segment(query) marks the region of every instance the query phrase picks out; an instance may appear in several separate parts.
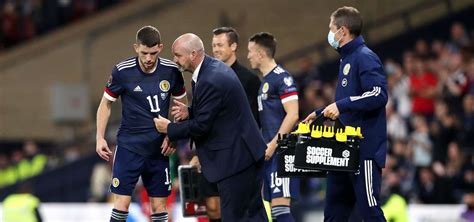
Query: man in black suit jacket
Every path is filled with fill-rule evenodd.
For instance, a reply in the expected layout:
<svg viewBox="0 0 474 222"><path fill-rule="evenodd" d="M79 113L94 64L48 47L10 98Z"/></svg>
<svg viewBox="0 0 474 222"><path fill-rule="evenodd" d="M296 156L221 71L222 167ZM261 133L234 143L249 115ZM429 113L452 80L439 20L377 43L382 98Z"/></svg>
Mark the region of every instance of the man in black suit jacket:
<svg viewBox="0 0 474 222"><path fill-rule="evenodd" d="M167 133L171 141L190 137L194 140L204 176L211 182L217 182L221 203L222 221L267 221L266 215L261 196L264 151L266 146L261 136L257 125L253 117L243 88L233 70L222 62L205 55L204 48L202 41L198 36L189 33L181 36L173 43L172 49L174 56L174 60L183 71L193 72L193 100L189 108L182 105L173 108L178 111L174 117L182 122L172 123L167 119L160 117L154 119L157 130L162 133Z"/></svg>
<svg viewBox="0 0 474 222"><path fill-rule="evenodd" d="M258 120L259 113L258 112L258 105L257 101L258 93L261 83L261 81L257 75L245 67L237 60L237 56L236 54L238 46L239 36L237 32L234 28L230 27L220 27L213 30L212 49L213 54L215 58L225 63L233 69L237 75L247 95L247 100L248 100L253 114L258 124L260 124Z"/></svg>

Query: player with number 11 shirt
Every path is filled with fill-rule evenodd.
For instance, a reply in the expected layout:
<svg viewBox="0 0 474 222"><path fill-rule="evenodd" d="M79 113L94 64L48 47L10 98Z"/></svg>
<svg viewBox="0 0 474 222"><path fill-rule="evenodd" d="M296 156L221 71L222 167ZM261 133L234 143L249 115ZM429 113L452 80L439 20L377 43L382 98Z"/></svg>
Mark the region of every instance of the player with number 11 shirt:
<svg viewBox="0 0 474 222"><path fill-rule="evenodd" d="M114 195L114 206L110 221L126 221L128 214L128 207L131 201L131 195L140 176L150 198L152 214L151 221L168 221L166 202L171 190L171 185L168 156L175 151L165 134L160 133L156 130L153 119L159 115L168 118L169 109L171 98L187 104L183 76L176 64L168 60L158 57L159 52L163 49L159 31L151 26L145 26L138 31L134 48L138 56L127 59L114 66L97 112L97 139L96 150L100 157L109 161L112 154L104 138L105 130L110 115L111 105L120 96L122 103L122 118L120 128L117 137L117 145L113 159L113 170L111 191Z"/></svg>

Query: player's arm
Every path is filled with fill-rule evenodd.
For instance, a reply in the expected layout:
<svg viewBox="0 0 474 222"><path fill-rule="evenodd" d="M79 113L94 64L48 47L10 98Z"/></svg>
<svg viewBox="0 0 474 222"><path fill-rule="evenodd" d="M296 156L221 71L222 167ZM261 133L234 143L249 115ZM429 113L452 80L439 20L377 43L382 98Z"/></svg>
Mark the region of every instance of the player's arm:
<svg viewBox="0 0 474 222"><path fill-rule="evenodd" d="M278 132L271 141L267 144L267 148L265 152L265 160L270 159L277 147L277 142L278 134L285 134L291 131L298 120L299 116L298 115L299 110L298 103L298 94L296 86L293 79L290 75L286 74L281 76L281 80L278 91L278 94L286 114L278 131Z"/></svg>
<svg viewBox="0 0 474 222"><path fill-rule="evenodd" d="M293 128L297 122L299 118L298 114L299 110L298 101L296 96L295 99L290 100L283 103L283 106L286 113L286 115L278 131L277 135L267 144L267 148L265 152L265 160L268 160L272 156L275 151L277 147L277 144L278 134L285 134L290 133Z"/></svg>
<svg viewBox="0 0 474 222"><path fill-rule="evenodd" d="M97 131L96 134L96 151L101 158L107 161L109 161L109 157L110 157L112 153L108 146L106 141L105 138L105 134L106 128L111 112L111 107L112 101L111 101L104 96L103 96L97 111L96 122Z"/></svg>
<svg viewBox="0 0 474 222"><path fill-rule="evenodd" d="M173 105L170 110L170 114L173 118L174 122L181 121L185 120L189 118L189 113L190 113L188 105L186 90L184 86L184 79L182 75L182 73L177 70L177 77L176 81L177 83L173 93L172 94L173 101Z"/></svg>
<svg viewBox="0 0 474 222"><path fill-rule="evenodd" d="M335 106L336 105L340 113L356 111L369 111L377 109L382 107L386 104L388 99L387 88L387 84L385 74L382 65L378 61L376 57L369 55L363 57L361 56L359 61L361 85L363 92L361 95L356 95L344 98L340 100L336 101Z"/></svg>
<svg viewBox="0 0 474 222"><path fill-rule="evenodd" d="M174 101L179 101L177 102L182 103L186 105L188 104L186 89L185 89L183 85L182 88L179 92L175 94L174 92L172 95L173 102ZM174 103L175 105L177 104L175 103Z"/></svg>
<svg viewBox="0 0 474 222"><path fill-rule="evenodd" d="M117 99L124 90L121 83L122 82L118 75L118 71L116 67L114 67L108 81L105 89L99 106L97 111L96 122L97 131L96 134L96 151L100 157L109 162L109 159L112 154L111 150L109 148L105 139L105 134L106 128L111 112L111 106L112 102L116 101Z"/></svg>

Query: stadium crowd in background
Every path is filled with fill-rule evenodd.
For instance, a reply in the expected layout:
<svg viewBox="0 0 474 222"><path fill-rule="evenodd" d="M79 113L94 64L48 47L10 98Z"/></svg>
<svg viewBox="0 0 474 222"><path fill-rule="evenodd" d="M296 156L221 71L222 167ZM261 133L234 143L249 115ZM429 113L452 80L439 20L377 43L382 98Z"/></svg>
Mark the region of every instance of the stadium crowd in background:
<svg viewBox="0 0 474 222"><path fill-rule="evenodd" d="M49 0L0 0L0 52L6 49L51 31L69 23L75 22L82 19L110 6L114 5L125 0L80 0L76 1L68 0L63 1Z"/></svg>
<svg viewBox="0 0 474 222"><path fill-rule="evenodd" d="M42 173L47 166L47 156L41 153L38 146L34 141L30 140L26 140L23 145L22 149L17 149L13 151L9 156L8 153L0 153L0 188L19 182Z"/></svg>

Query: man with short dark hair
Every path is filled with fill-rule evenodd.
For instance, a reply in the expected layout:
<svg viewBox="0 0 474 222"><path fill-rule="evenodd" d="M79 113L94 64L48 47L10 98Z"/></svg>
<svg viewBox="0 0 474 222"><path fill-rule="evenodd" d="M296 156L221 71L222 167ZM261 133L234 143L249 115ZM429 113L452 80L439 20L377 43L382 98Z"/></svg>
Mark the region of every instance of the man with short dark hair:
<svg viewBox="0 0 474 222"><path fill-rule="evenodd" d="M163 47L159 31L155 27L146 26L137 31L134 49L138 56L127 59L114 66L97 112L97 136L96 151L100 157L109 162L112 154L104 137L106 127L111 111L111 105L120 95L122 103L122 119L120 129L117 136L117 146L113 160L113 177L110 191L114 194L114 206L111 217L110 222L126 221L133 190L140 176L147 190L150 200L152 213L151 217L152 221L168 221L168 215L166 207L167 198L171 190L171 183L168 156L174 153L175 149L171 144L166 134L157 132L152 119L158 116L167 117L170 104L170 96L186 104L186 92L184 86L184 80L180 71L174 62L158 57Z"/></svg>
<svg viewBox="0 0 474 222"><path fill-rule="evenodd" d="M360 143L359 169L356 173L338 172L329 172L327 178L326 203L324 213L325 221L347 221L354 207L365 222L378 221L386 221L380 206L381 173L384 166L387 149L387 140L385 106L387 101L387 87L386 76L381 62L377 55L366 46L361 35L362 25L362 18L358 10L352 7L342 7L333 12L330 18L328 38L328 43L341 54L339 77L336 89L335 102L324 108L311 113L303 122L312 122L317 116L322 114L326 117L333 119L339 118L344 124L356 127L361 127L364 138Z"/></svg>
<svg viewBox="0 0 474 222"><path fill-rule="evenodd" d="M271 203L271 212L273 219L279 222L290 222L294 221L290 211L291 199L297 199L299 191L299 179L295 178L282 178L277 175L277 165L278 153L275 154L277 143L278 134L285 134L290 132L293 128L298 120L298 93L293 79L291 75L279 65L277 65L274 59L276 48L276 40L272 34L264 32L253 35L250 39L248 45L248 58L252 68L260 70L263 75L262 83L259 90L258 103L259 117L262 129L262 135L267 145L265 153L265 173L263 195L264 193L264 200Z"/></svg>
<svg viewBox="0 0 474 222"><path fill-rule="evenodd" d="M261 82L258 76L254 73L242 65L237 59L237 53L239 41L239 35L235 29L231 27L220 27L213 30L212 49L214 57L222 61L231 67L236 73L247 95L247 101L248 99L254 117L259 125L258 116L258 109L257 100L258 92Z"/></svg>

